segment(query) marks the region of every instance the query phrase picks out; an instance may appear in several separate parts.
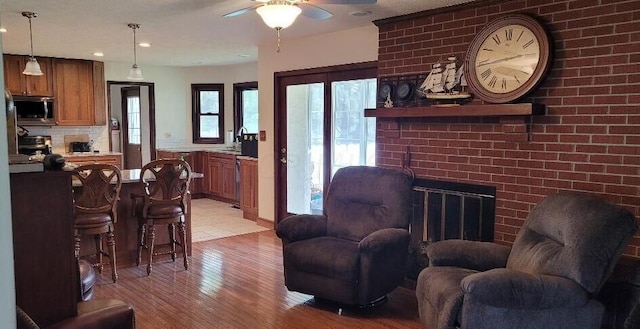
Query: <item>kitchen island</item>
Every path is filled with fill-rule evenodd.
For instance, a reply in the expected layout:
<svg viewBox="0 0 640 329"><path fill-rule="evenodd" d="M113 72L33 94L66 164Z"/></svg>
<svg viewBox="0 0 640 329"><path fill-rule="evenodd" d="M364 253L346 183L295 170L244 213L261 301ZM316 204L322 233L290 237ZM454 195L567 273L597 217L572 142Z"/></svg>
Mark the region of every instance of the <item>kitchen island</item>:
<svg viewBox="0 0 640 329"><path fill-rule="evenodd" d="M116 243L116 256L117 268L130 267L135 265L137 255L138 237L138 218L132 213L133 201L131 196L135 194L139 195L143 193L143 185L139 180L141 169L121 170L122 182L122 187L120 193L120 198L117 208L117 221L114 226L114 231ZM185 221L187 241L187 254L191 255L192 234L191 233L191 203L190 194L188 194L186 202L187 210ZM90 236L82 236L80 252L81 257L94 254L95 252L94 239ZM157 226L156 229L156 250L161 251L162 245L169 242L168 230L164 227ZM169 255L162 255L158 256L154 256L154 262L160 262L170 259ZM193 173L192 180L204 177L199 173ZM146 264L147 260L145 251L143 251L143 257L142 264ZM73 182L74 188L78 186L78 182ZM104 271L109 271L107 266Z"/></svg>

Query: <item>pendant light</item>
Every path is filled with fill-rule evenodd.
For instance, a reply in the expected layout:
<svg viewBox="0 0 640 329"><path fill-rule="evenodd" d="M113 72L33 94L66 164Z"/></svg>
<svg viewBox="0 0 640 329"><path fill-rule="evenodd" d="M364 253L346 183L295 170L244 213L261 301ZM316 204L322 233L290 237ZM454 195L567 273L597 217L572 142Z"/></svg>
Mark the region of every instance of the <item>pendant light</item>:
<svg viewBox="0 0 640 329"><path fill-rule="evenodd" d="M266 25L276 30L277 32L277 52L280 53L280 31L285 28L291 26L302 10L296 5L294 5L287 1L273 0L266 4L257 8L257 12L261 17Z"/></svg>
<svg viewBox="0 0 640 329"><path fill-rule="evenodd" d="M127 26L133 30L133 46L134 62L129 72L129 74L127 78L129 80L134 80L138 81L144 79L142 73L141 69L138 67L137 63L136 40L136 30L140 28L140 24L134 23L129 23Z"/></svg>
<svg viewBox="0 0 640 329"><path fill-rule="evenodd" d="M38 16L35 12L22 12L22 16L27 17L29 21L30 40L30 44L31 54L26 64L22 74L26 75L37 76L42 76L44 72L42 72L39 64L34 56L33 51L33 47L32 26L31 19Z"/></svg>

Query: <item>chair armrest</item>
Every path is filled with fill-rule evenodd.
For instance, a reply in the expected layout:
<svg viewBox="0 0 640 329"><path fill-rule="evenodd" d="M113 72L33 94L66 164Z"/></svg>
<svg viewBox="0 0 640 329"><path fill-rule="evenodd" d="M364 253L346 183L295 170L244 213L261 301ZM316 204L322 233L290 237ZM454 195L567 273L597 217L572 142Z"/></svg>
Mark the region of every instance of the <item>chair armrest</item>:
<svg viewBox="0 0 640 329"><path fill-rule="evenodd" d="M327 218L323 215L313 215L304 214L300 215L295 215L286 218L279 223L276 228L276 235L286 243L309 239L311 238L325 236L327 231Z"/></svg>
<svg viewBox="0 0 640 329"><path fill-rule="evenodd" d="M391 246L400 244L401 245L408 244L410 238L410 234L407 229L393 228L387 228L379 230L373 232L360 241L358 247L361 252L376 252L387 248Z"/></svg>
<svg viewBox="0 0 640 329"><path fill-rule="evenodd" d="M499 245L494 243L452 239L454 240L445 240L436 242L427 246L426 251L430 266L453 266L482 271L497 268L506 267L507 261L510 251L510 247Z"/></svg>
<svg viewBox="0 0 640 329"><path fill-rule="evenodd" d="M127 329L135 329L135 317L133 307L128 303L121 300L113 299L96 299L78 303L78 315L59 322L47 328L50 329L112 328Z"/></svg>
<svg viewBox="0 0 640 329"><path fill-rule="evenodd" d="M562 307L575 307L582 306L588 301L589 295L584 288L572 280L557 276L538 274L532 274L503 268L495 269L470 275L462 280L461 287L466 299L470 298L483 304L501 308L520 309L540 309Z"/></svg>

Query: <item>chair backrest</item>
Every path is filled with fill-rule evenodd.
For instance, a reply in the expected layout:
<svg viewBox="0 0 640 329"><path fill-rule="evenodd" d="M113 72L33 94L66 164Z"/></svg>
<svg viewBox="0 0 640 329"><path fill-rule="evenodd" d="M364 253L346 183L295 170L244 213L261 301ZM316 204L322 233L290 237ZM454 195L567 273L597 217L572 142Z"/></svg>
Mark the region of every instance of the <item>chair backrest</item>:
<svg viewBox="0 0 640 329"><path fill-rule="evenodd" d="M636 217L629 211L590 194L574 192L564 192L547 197L534 207L517 236L508 259L506 267L530 273L560 276L573 280L592 293L597 292L602 286L613 269L629 240L637 230Z"/></svg>
<svg viewBox="0 0 640 329"><path fill-rule="evenodd" d="M402 228L407 229L410 221L413 178L405 173L397 170L378 167L354 166L339 169L335 174L328 189L324 210L327 217L327 235L358 241L375 231L385 228Z"/></svg>
<svg viewBox="0 0 640 329"><path fill-rule="evenodd" d="M144 190L145 208L152 204L176 204L182 206L184 211L187 211L184 207L184 200L189 189L192 173L190 166L186 161L178 159L162 159L152 161L141 168L140 179L144 186Z"/></svg>
<svg viewBox="0 0 640 329"><path fill-rule="evenodd" d="M80 184L80 188L74 189L73 197L74 201L74 206L76 213L103 213L110 212L114 222L117 222L117 204L119 197L122 182L120 170L115 166L108 164L100 164L96 163L77 167L73 172L73 176Z"/></svg>

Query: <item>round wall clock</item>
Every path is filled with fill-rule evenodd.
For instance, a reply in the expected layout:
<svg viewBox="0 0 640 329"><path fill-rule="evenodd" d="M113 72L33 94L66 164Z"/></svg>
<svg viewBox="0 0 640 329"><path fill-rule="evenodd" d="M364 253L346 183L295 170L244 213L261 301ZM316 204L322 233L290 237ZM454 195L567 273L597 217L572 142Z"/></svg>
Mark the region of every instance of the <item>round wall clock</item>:
<svg viewBox="0 0 640 329"><path fill-rule="evenodd" d="M517 14L500 18L490 23L481 30L473 40L467 52L465 63L465 78L469 87L478 98L491 103L504 103L511 102L523 97L537 87L549 70L552 60L552 46L550 38L543 25L533 18L522 14Z"/></svg>
<svg viewBox="0 0 640 329"><path fill-rule="evenodd" d="M413 95L414 89L414 84L409 81L401 81L398 85L396 89L396 95L399 100L406 100L410 99Z"/></svg>
<svg viewBox="0 0 640 329"><path fill-rule="evenodd" d="M390 82L382 82L379 87L378 90L378 100L380 101L384 101L388 98L386 97L391 97L393 92L393 84Z"/></svg>

